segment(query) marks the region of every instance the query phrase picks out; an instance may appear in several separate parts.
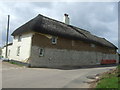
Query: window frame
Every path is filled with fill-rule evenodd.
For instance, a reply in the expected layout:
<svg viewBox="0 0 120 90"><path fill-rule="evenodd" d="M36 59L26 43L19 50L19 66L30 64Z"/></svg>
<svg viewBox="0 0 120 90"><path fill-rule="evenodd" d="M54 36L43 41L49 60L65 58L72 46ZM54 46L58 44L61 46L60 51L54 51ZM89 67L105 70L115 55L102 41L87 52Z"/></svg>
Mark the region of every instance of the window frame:
<svg viewBox="0 0 120 90"><path fill-rule="evenodd" d="M20 50L21 46L18 46L17 49L17 56L20 56Z"/></svg>
<svg viewBox="0 0 120 90"><path fill-rule="evenodd" d="M52 44L57 44L57 37L56 36L52 36L51 40Z"/></svg>
<svg viewBox="0 0 120 90"><path fill-rule="evenodd" d="M10 56L10 54L11 50L9 48L8 52L8 56Z"/></svg>
<svg viewBox="0 0 120 90"><path fill-rule="evenodd" d="M39 48L39 57L40 57L44 56L44 52L45 52L44 48Z"/></svg>

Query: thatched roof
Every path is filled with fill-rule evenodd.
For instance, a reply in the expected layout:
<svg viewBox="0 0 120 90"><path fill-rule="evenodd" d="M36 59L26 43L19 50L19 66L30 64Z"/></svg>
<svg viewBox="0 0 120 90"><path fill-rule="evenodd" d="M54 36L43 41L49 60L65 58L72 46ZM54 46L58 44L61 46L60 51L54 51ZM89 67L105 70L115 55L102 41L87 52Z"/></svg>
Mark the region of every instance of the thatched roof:
<svg viewBox="0 0 120 90"><path fill-rule="evenodd" d="M117 47L105 39L103 38L101 38L91 34L90 32L79 28L74 26L68 25L62 22L49 18L39 14L39 15L23 25L17 29L12 33L13 37L15 35L23 34L21 33L29 32L31 31L40 33L49 34L56 36L58 36L66 38L81 40L84 40L82 41L98 44L104 46L106 46L112 48L117 48Z"/></svg>

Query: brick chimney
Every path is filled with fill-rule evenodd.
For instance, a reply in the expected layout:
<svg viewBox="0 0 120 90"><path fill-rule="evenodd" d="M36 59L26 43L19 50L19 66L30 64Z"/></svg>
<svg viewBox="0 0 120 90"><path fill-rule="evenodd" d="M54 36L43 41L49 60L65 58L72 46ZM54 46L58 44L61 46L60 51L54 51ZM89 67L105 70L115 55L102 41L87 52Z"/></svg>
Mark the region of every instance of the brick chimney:
<svg viewBox="0 0 120 90"><path fill-rule="evenodd" d="M69 14L64 14L63 21L65 24L69 24L69 20L70 22L68 15Z"/></svg>

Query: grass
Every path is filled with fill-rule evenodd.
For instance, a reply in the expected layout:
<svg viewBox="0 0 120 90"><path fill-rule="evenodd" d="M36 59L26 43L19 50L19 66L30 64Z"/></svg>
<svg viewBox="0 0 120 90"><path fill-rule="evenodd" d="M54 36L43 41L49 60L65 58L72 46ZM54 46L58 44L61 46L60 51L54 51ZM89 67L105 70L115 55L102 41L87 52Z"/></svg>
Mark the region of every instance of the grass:
<svg viewBox="0 0 120 90"><path fill-rule="evenodd" d="M98 83L97 88L118 88L118 77L112 76L112 75L104 78Z"/></svg>
<svg viewBox="0 0 120 90"><path fill-rule="evenodd" d="M119 90L120 90L120 86L119 88L120 82L120 71L119 73L120 69L120 65L119 65L116 70L117 71L112 71L111 73L107 73L102 76L101 79L97 84L96 89L101 88L115 88Z"/></svg>
<svg viewBox="0 0 120 90"><path fill-rule="evenodd" d="M0 59L4 57L0 55Z"/></svg>
<svg viewBox="0 0 120 90"><path fill-rule="evenodd" d="M20 66L25 66L16 62L13 62L9 61L9 63Z"/></svg>

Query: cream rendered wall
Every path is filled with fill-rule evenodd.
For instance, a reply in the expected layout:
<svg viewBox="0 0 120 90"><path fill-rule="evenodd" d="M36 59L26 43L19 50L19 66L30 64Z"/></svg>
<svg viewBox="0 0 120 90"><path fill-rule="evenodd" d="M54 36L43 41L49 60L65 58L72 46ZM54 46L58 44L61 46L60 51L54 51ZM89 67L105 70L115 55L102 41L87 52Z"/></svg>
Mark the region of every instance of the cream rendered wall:
<svg viewBox="0 0 120 90"><path fill-rule="evenodd" d="M31 44L33 33L25 33L27 34L22 34L21 38L22 38L20 42L18 42L18 36L14 36L16 37L14 38L12 47L11 56L10 58L14 60L25 62L27 62L27 61L30 56L31 48ZM20 45L20 54L21 55L17 56L17 49Z"/></svg>

